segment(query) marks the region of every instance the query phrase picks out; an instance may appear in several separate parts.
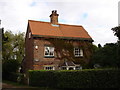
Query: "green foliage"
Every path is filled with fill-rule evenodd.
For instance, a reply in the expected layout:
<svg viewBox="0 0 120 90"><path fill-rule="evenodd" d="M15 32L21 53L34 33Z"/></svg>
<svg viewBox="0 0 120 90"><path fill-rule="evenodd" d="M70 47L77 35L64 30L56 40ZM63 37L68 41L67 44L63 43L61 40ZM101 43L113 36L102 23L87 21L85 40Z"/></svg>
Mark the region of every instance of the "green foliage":
<svg viewBox="0 0 120 90"><path fill-rule="evenodd" d="M119 67L120 61L120 60L116 59L118 58L118 48L117 44L111 43L109 44L104 45L104 47L99 48L93 55L91 63L92 65L97 64L98 64L102 67Z"/></svg>
<svg viewBox="0 0 120 90"><path fill-rule="evenodd" d="M45 40L50 42L55 48L55 50L57 57L55 57L61 60L61 61L64 60L72 61L77 64L82 64L80 65L84 66L88 63L91 58L92 53L93 51L92 47L93 47L91 42L81 41L68 40L60 39L62 40L58 39L60 40L56 39L45 39ZM79 58L76 58L74 55L74 48L75 46L80 48L83 49L84 56ZM74 45L74 43L76 44L78 45Z"/></svg>
<svg viewBox="0 0 120 90"><path fill-rule="evenodd" d="M16 74L20 65L18 61L16 60L8 60L4 62L3 63L2 69L3 79L10 80L16 80L17 73L16 75L15 72ZM12 79L13 78L15 79Z"/></svg>
<svg viewBox="0 0 120 90"><path fill-rule="evenodd" d="M54 71L43 71L45 70L41 71L37 70L36 71L30 70L29 73L29 84L33 86L47 87L49 86L50 87L55 87L56 82L57 84L55 73Z"/></svg>
<svg viewBox="0 0 120 90"><path fill-rule="evenodd" d="M111 29L112 31L113 29L114 35L118 37L118 40L120 40L120 26L118 26Z"/></svg>
<svg viewBox="0 0 120 90"><path fill-rule="evenodd" d="M16 60L7 60L7 61L3 63L3 72L9 73L12 72L17 72L18 69L20 65L18 61Z"/></svg>
<svg viewBox="0 0 120 90"><path fill-rule="evenodd" d="M19 78L19 73L9 73L9 76L8 74L6 80L13 81L13 82L17 82L18 76Z"/></svg>
<svg viewBox="0 0 120 90"><path fill-rule="evenodd" d="M93 43L92 47L93 53L94 53L98 50L100 49L95 45Z"/></svg>
<svg viewBox="0 0 120 90"><path fill-rule="evenodd" d="M114 33L114 35L118 37L118 38L117 47L118 45L117 51L118 49L117 56L117 61L119 68L120 66L120 26L116 26L118 27L115 27L111 29Z"/></svg>
<svg viewBox="0 0 120 90"><path fill-rule="evenodd" d="M13 37L14 39L13 35L14 36L12 32L10 31L6 31L4 35L4 36L8 39L4 41L4 39L2 44L3 44L2 50L2 54L3 60L7 60L11 59L11 57L13 54L12 50L13 52L12 42L13 44Z"/></svg>
<svg viewBox="0 0 120 90"><path fill-rule="evenodd" d="M30 70L29 73L29 84L32 86L41 86L39 87L44 86L48 87L63 88L120 88L119 84L120 76L120 70L118 69L103 69L105 70L101 69L86 69L88 70L84 70L76 71L78 70L70 71L63 70L61 71L42 71L36 70L38 71Z"/></svg>
<svg viewBox="0 0 120 90"><path fill-rule="evenodd" d="M3 62L6 60L15 59L19 61L20 62L21 62L24 56L24 44L25 42L24 37L24 33L18 32L20 33L14 34L10 31L6 31L4 34L4 37L8 39L4 40L3 41L3 46L2 51L3 49L2 55L3 53L2 57L3 55Z"/></svg>

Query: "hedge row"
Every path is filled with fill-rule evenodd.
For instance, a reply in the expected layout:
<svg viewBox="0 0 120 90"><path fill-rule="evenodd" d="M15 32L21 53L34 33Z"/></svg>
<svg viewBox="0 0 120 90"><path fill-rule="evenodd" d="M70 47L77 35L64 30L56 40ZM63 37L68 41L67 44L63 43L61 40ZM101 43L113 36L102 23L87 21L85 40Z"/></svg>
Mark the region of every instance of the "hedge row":
<svg viewBox="0 0 120 90"><path fill-rule="evenodd" d="M64 88L120 88L119 84L120 82L120 71L119 69L115 69L99 70L101 69L97 70L93 70L89 69L89 70L73 71L46 71L30 70L29 73L29 85L33 86L46 87Z"/></svg>

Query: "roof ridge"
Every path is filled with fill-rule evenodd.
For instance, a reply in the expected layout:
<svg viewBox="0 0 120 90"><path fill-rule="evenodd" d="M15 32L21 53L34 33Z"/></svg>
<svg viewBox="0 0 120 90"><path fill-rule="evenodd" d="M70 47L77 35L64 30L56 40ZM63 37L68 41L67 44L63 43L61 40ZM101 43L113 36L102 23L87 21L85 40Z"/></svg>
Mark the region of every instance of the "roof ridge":
<svg viewBox="0 0 120 90"><path fill-rule="evenodd" d="M30 21L35 22L46 23L52 24L50 22L40 21L32 20L28 20L28 23Z"/></svg>
<svg viewBox="0 0 120 90"><path fill-rule="evenodd" d="M71 26L80 27L84 27L81 25L77 25L65 24L58 23L58 25ZM28 23L30 21L35 22L46 23L53 24L51 22L41 21L32 20L28 20Z"/></svg>
<svg viewBox="0 0 120 90"><path fill-rule="evenodd" d="M71 26L82 27L82 25L75 25L67 24L63 24L59 23L59 25Z"/></svg>

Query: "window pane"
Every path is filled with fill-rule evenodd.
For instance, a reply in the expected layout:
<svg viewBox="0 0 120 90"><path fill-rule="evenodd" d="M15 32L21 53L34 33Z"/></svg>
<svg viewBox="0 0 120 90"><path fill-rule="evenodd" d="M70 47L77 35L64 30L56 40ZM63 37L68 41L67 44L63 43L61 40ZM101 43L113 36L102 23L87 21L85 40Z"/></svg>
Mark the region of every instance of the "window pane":
<svg viewBox="0 0 120 90"><path fill-rule="evenodd" d="M50 56L53 56L53 54L54 53L50 52Z"/></svg>
<svg viewBox="0 0 120 90"><path fill-rule="evenodd" d="M74 48L74 54L76 57L83 56L83 52L82 49L78 48Z"/></svg>
<svg viewBox="0 0 120 90"><path fill-rule="evenodd" d="M48 66L44 68L46 69L44 70L53 70L53 66Z"/></svg>
<svg viewBox="0 0 120 90"><path fill-rule="evenodd" d="M54 52L54 47L50 47L50 51L53 52Z"/></svg>
<svg viewBox="0 0 120 90"><path fill-rule="evenodd" d="M80 55L83 56L83 50L81 48L80 53Z"/></svg>
<svg viewBox="0 0 120 90"><path fill-rule="evenodd" d="M54 56L54 47L45 47L45 55L48 56Z"/></svg>

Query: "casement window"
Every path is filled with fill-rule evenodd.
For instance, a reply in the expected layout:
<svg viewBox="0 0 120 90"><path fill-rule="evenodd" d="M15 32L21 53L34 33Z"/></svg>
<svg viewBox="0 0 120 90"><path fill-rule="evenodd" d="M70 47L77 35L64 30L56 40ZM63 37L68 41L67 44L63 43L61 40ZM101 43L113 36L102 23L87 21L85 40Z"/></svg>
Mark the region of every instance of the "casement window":
<svg viewBox="0 0 120 90"><path fill-rule="evenodd" d="M74 53L75 57L83 57L83 50L79 48L74 48Z"/></svg>
<svg viewBox="0 0 120 90"><path fill-rule="evenodd" d="M55 69L54 66L46 66L45 65L44 70L54 70Z"/></svg>
<svg viewBox="0 0 120 90"><path fill-rule="evenodd" d="M54 47L45 46L44 55L46 57L54 57Z"/></svg>
<svg viewBox="0 0 120 90"><path fill-rule="evenodd" d="M62 70L66 70L67 68L66 67L62 67Z"/></svg>
<svg viewBox="0 0 120 90"><path fill-rule="evenodd" d="M29 32L28 37L29 38L31 38L31 32Z"/></svg>

